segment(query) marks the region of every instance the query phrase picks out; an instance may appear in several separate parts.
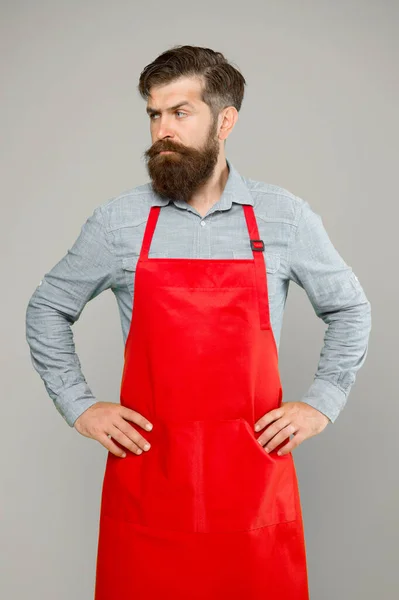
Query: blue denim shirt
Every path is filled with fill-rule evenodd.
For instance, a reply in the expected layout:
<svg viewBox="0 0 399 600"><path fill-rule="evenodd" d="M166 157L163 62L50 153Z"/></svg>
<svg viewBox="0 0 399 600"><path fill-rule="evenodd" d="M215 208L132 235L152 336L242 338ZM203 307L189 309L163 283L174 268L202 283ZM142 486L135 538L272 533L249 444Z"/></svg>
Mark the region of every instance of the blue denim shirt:
<svg viewBox="0 0 399 600"><path fill-rule="evenodd" d="M254 208L260 236L265 245L271 325L278 349L285 304L290 280L304 289L316 313L328 326L314 379L307 392L300 400L316 408L334 422L345 404L359 369L365 361L371 324L371 307L359 280L334 247L319 216L306 201L279 186L243 177L228 160L229 175L221 197L204 216L184 201L164 199L155 194L149 182L126 191L98 206L82 226L79 236L64 256L44 275L28 302L26 313L26 338L30 348L31 359L57 409L70 426L88 407L97 402L84 376L74 344L72 326L79 318L85 305L103 291L111 289L118 304L124 344L130 327L134 295L134 276L150 206L162 206L148 257L227 258L253 258L242 204L251 204Z"/></svg>

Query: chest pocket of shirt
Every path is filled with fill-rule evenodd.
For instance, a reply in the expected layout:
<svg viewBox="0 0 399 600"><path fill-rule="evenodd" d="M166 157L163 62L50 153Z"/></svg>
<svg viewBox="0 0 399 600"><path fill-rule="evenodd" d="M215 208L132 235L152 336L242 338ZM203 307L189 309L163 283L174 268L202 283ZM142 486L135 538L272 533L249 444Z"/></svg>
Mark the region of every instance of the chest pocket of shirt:
<svg viewBox="0 0 399 600"><path fill-rule="evenodd" d="M134 292L134 285L135 275L137 264L139 257L138 255L128 256L122 257L122 267L124 274L125 278L125 282L132 296ZM167 258L169 254L165 253L161 253L149 252L149 258Z"/></svg>

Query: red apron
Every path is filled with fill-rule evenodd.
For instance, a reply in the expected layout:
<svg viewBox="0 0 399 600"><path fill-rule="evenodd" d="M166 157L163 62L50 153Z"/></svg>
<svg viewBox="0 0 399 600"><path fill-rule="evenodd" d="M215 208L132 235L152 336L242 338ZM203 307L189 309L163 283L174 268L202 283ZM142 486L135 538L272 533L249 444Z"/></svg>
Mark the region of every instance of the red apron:
<svg viewBox="0 0 399 600"><path fill-rule="evenodd" d="M130 422L151 444L150 450L138 456L128 450L125 459L108 452L102 489L95 591L95 600L243 600L308 600L306 553L298 483L292 454L277 456L279 446L269 454L258 444L253 424L265 413L280 406L282 398L277 349L270 322L265 258L252 205L243 205L254 259L217 259L149 258L148 253L161 207L151 207L135 275L134 301L130 330L126 341L120 399L122 404L141 413L154 425L151 433Z"/></svg>

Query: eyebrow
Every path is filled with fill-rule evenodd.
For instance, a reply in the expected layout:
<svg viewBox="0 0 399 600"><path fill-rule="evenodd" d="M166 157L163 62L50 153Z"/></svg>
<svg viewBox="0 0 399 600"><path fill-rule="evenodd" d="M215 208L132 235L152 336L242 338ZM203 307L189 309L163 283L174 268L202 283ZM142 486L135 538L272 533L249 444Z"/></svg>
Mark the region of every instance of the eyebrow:
<svg viewBox="0 0 399 600"><path fill-rule="evenodd" d="M183 101L167 109L170 113L171 112L182 106L186 105L192 108L194 108L194 107L191 103L187 101ZM152 114L159 114L160 111L156 110L156 109L151 107L147 107L146 110L147 114L151 115Z"/></svg>

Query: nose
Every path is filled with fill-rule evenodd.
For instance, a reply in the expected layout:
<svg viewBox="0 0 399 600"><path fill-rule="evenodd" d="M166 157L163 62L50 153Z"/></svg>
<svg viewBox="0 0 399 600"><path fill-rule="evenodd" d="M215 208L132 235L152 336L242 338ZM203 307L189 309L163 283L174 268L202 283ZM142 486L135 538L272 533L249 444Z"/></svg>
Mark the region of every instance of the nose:
<svg viewBox="0 0 399 600"><path fill-rule="evenodd" d="M169 130L165 128L163 128L156 134L155 139L158 141L173 141L174 138L174 134Z"/></svg>
<svg viewBox="0 0 399 600"><path fill-rule="evenodd" d="M155 136L157 140L162 140L166 138L170 138L173 139L174 137L174 132L169 119L161 118L161 116L158 120Z"/></svg>

